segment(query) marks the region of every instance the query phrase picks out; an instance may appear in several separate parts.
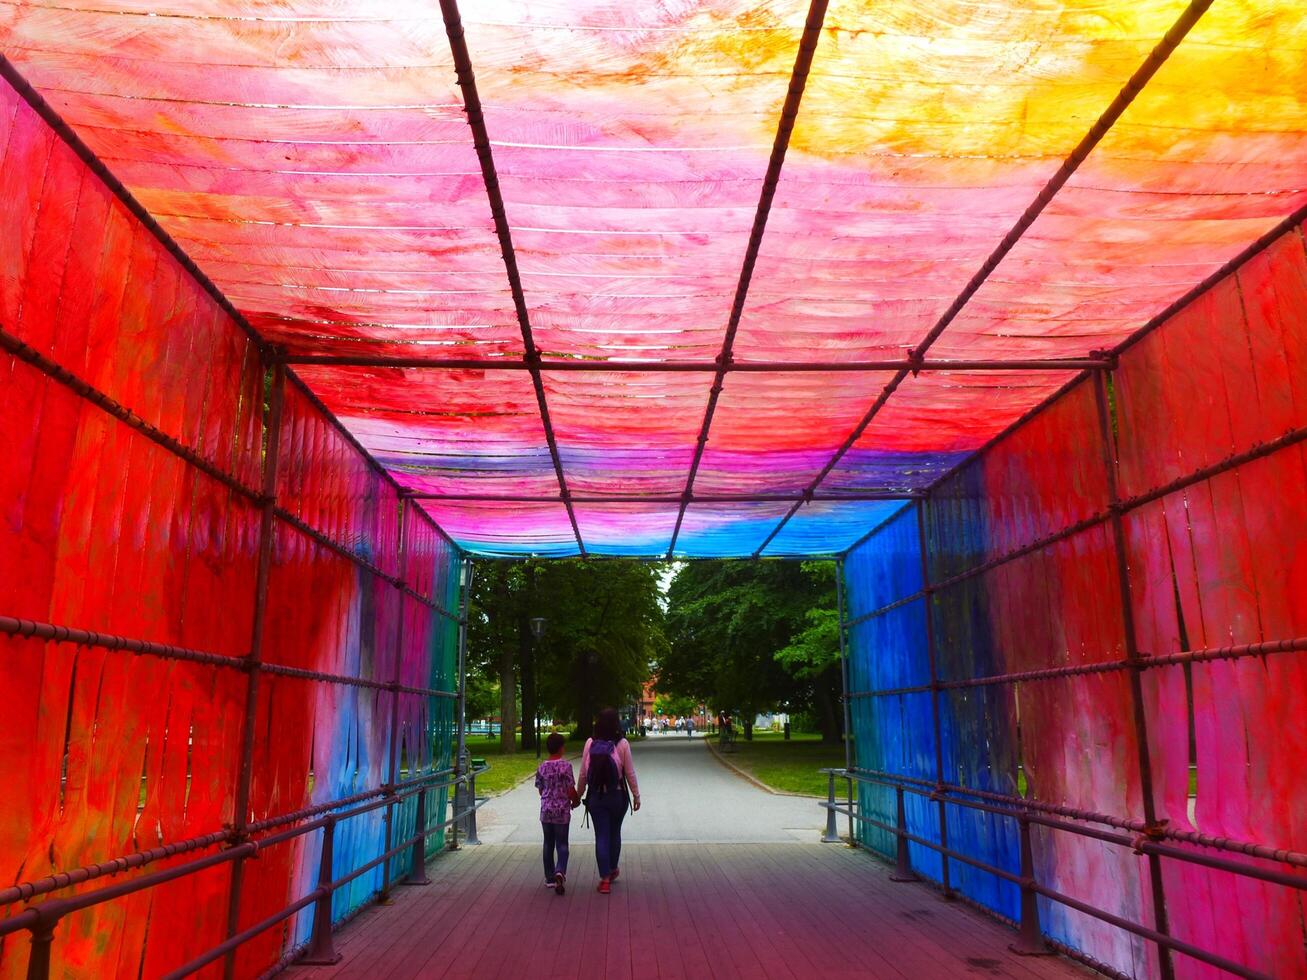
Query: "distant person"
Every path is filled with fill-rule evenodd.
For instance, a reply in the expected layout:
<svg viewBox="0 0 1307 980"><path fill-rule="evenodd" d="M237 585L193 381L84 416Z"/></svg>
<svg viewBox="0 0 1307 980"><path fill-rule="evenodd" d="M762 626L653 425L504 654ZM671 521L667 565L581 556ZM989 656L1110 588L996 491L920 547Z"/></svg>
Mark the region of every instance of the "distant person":
<svg viewBox="0 0 1307 980"><path fill-rule="evenodd" d="M693 718L686 718L686 730L688 737L693 738L694 728L695 727Z"/></svg>
<svg viewBox="0 0 1307 980"><path fill-rule="evenodd" d="M554 889L556 895L564 895L569 852L569 835L571 810L579 804L579 795L575 783L573 766L562 757L566 737L556 731L548 736L545 744L550 756L538 767L534 783L540 794L540 817L543 835L543 860L546 886Z"/></svg>
<svg viewBox="0 0 1307 980"><path fill-rule="evenodd" d="M585 805L594 825L596 842L595 849L600 879L597 890L603 894L611 893L611 883L620 875L621 827L628 807L634 812L640 809L641 801L629 742L622 737L618 715L615 709L606 708L599 713L595 721L593 737L586 741L583 752L577 792L585 795Z"/></svg>

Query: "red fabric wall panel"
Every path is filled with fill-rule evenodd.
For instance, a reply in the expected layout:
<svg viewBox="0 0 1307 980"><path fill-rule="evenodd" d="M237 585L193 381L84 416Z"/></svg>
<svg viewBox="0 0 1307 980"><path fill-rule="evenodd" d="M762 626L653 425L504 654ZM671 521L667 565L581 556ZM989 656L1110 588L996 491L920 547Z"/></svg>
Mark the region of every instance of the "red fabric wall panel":
<svg viewBox="0 0 1307 980"><path fill-rule="evenodd" d="M0 459L0 614L241 656L249 648L256 514L249 502L21 360L0 357L0 429L10 441ZM257 474L261 371L249 340L13 91L0 85L0 327L248 484ZM21 881L212 831L229 820L246 678L234 671L109 651L6 637L0 640L0 688L6 692L6 710L0 722L0 763L11 782L0 802L0 862L6 882ZM220 938L226 900L226 870L70 916L53 950L57 968L72 974L153 975ZM0 951L0 974L23 971L27 938L9 937Z"/></svg>
<svg viewBox="0 0 1307 980"><path fill-rule="evenodd" d="M1136 493L1305 425L1307 412L1302 369L1307 358L1307 259L1300 233L1294 230L1159 329L1123 358L1121 368L1122 470ZM1135 511L1127 517L1140 647L1156 654L1307 636L1307 461L1299 444L1235 468ZM1299 652L1193 665L1191 696L1180 667L1161 668L1144 673L1160 815L1178 827L1300 850L1307 846L1307 791L1298 777L1307 744L1307 663ZM1307 972L1301 937L1303 901L1296 891L1166 861L1165 886L1173 930L1179 936L1281 977ZM1220 972L1179 958L1177 970L1184 977L1216 977ZM1190 795L1188 719L1192 696L1196 798Z"/></svg>

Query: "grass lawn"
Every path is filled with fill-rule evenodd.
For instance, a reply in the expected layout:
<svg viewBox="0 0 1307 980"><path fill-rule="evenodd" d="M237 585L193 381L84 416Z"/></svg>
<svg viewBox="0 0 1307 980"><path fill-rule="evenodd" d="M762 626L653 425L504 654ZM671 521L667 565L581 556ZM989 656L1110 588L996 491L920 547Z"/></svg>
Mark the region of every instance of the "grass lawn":
<svg viewBox="0 0 1307 980"><path fill-rule="evenodd" d="M500 750L499 737L476 736L468 735L467 746L472 758L484 758L492 769L477 778L477 795L496 796L511 789L527 776L533 774L538 764L534 749L527 751L521 751L519 735L519 752L504 755ZM579 756L582 745L569 742L564 752L567 757Z"/></svg>
<svg viewBox="0 0 1307 980"><path fill-rule="evenodd" d="M817 770L826 767L843 767L845 762L843 747L838 744L823 744L817 734L794 733L788 743L780 733L755 733L752 742L745 742L741 733L737 733L736 752L726 754L725 758L760 781L777 790L825 798L827 793L828 777ZM844 784L841 780L837 785L837 791L842 792ZM720 743L714 742L714 748L720 748Z"/></svg>

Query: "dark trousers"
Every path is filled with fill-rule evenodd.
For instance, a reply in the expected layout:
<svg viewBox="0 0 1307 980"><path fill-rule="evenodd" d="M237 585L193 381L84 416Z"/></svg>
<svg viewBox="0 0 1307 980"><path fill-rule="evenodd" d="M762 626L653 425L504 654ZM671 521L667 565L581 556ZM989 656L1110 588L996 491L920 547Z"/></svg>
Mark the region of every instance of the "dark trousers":
<svg viewBox="0 0 1307 980"><path fill-rule="evenodd" d="M605 879L619 866L621 847L621 827L628 808L628 796L623 791L592 798L589 803L589 812L594 825L596 842L596 857L600 876Z"/></svg>
<svg viewBox="0 0 1307 980"><path fill-rule="evenodd" d="M569 824L542 823L543 835L543 862L546 881L553 881L556 872L566 874L569 854Z"/></svg>

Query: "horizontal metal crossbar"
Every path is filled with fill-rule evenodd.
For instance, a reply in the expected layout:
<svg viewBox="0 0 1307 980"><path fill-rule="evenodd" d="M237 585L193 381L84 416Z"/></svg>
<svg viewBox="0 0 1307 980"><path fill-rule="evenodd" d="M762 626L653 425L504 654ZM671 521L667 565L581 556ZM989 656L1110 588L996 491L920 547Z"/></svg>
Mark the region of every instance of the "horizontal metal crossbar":
<svg viewBox="0 0 1307 980"><path fill-rule="evenodd" d="M818 494L808 498L798 494L726 494L570 495L567 499L574 504L666 504L697 503L712 504L735 503L790 503L807 499L826 502L841 501L890 501L919 499L923 494L915 491L870 491L863 493L837 494ZM515 495L463 493L457 494L406 491L405 495L412 499L466 502L564 504L564 498L558 495Z"/></svg>
<svg viewBox="0 0 1307 980"><path fill-rule="evenodd" d="M118 635L85 630L25 619L0 615L0 634L109 650L117 650L135 654L238 670L243 672L254 671L307 680L357 687L445 698L456 698L456 692L380 681L349 675L313 670L257 660L247 655L233 656L154 642Z"/></svg>
<svg viewBox="0 0 1307 980"><path fill-rule="evenodd" d="M865 691L850 692L848 698L886 697L924 693L936 690L953 690L1012 683L1020 683L1129 670L1145 670L1161 667L1224 660L1265 657L1272 654L1307 651L1307 637L1295 638L1155 655L1143 652L1135 659L1076 664L947 681Z"/></svg>
<svg viewBox="0 0 1307 980"><path fill-rule="evenodd" d="M688 361L565 359L530 361L523 359L492 358L482 359L433 359L406 357L286 354L279 357L287 365L486 371L637 373L695 373L844 372L959 372L1067 371L1106 370L1113 366L1115 360L1107 355L1082 358L1037 359L931 360L905 358L873 360L799 361L730 361L723 366L717 360Z"/></svg>
<svg viewBox="0 0 1307 980"><path fill-rule="evenodd" d="M26 901L101 877L136 869L169 857L236 840L237 834L234 828L228 827L219 831L96 863L58 872L41 878L12 885L0 890L0 906ZM258 835L346 807L371 800L411 795L420 786L432 787L434 780L453 775L454 779L433 785L437 788L463 781L470 775L478 775L491 767L484 766L460 777L452 768L422 774L388 787L381 787L281 814L248 825L245 835Z"/></svg>

